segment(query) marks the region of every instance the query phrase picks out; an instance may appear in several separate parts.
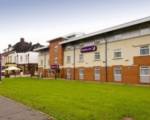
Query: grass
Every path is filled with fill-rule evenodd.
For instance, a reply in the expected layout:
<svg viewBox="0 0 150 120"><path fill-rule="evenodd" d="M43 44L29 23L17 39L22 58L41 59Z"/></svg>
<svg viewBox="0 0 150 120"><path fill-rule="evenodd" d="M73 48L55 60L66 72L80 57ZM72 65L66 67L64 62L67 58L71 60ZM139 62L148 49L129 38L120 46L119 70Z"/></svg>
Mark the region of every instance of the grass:
<svg viewBox="0 0 150 120"><path fill-rule="evenodd" d="M29 106L42 111L54 117L58 120L120 120L125 117L131 117L137 120L150 120L150 87L125 85L113 84L95 83L91 83L76 81L52 80L42 80L31 78L12 78L10 79L5 79L0 85L0 95L6 96Z"/></svg>

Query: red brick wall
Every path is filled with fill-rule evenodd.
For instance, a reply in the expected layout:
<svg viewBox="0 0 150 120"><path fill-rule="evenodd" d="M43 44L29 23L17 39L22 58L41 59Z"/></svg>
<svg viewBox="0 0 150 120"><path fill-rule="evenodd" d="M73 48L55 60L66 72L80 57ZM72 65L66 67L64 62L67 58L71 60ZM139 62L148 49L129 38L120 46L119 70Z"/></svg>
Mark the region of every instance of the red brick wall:
<svg viewBox="0 0 150 120"><path fill-rule="evenodd" d="M126 83L135 84L139 83L139 66L121 66L122 70L122 80L119 82ZM93 81L95 80L94 75L94 71L95 67L84 68L85 67L79 67L81 68L76 68L75 71L75 80L79 80L79 69L83 68L84 69L84 75L85 73L84 80L87 81ZM100 77L100 82L115 82L114 77L114 71L113 71L115 66L111 66L113 67L108 67L107 70L108 73L107 74L108 76L107 77L108 81L106 81L105 67L100 67L100 73L101 79ZM64 68L63 71L63 75L62 77L66 79L67 77L67 68ZM71 79L74 79L74 69L72 68L68 68L71 69L71 75L72 73Z"/></svg>
<svg viewBox="0 0 150 120"><path fill-rule="evenodd" d="M134 57L134 64L137 65L150 65L150 56L138 56Z"/></svg>
<svg viewBox="0 0 150 120"><path fill-rule="evenodd" d="M128 83L135 84L139 83L139 66L124 66L123 68L123 72L122 77L123 75L123 81L121 82L125 83Z"/></svg>
<svg viewBox="0 0 150 120"><path fill-rule="evenodd" d="M58 63L59 65L63 65L63 48L62 47L59 43L64 40L61 38L60 38L50 41L49 50L50 64L50 65L55 64L54 61L55 57L53 56L56 56L58 57ZM58 54L56 55L55 54L54 50L57 45L58 47Z"/></svg>

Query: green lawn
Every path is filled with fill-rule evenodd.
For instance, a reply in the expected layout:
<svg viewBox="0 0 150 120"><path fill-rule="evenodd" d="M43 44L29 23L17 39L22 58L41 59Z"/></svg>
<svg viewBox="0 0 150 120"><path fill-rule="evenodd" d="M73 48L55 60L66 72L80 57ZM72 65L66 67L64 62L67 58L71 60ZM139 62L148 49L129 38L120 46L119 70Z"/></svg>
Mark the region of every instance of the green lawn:
<svg viewBox="0 0 150 120"><path fill-rule="evenodd" d="M134 120L150 120L150 87L125 85L113 84L95 83L91 83L76 81L52 80L43 80L28 78L14 78L10 79L5 79L0 85L0 95L6 96L15 100L42 111L54 117L58 120L120 120L124 117L128 116L134 118Z"/></svg>

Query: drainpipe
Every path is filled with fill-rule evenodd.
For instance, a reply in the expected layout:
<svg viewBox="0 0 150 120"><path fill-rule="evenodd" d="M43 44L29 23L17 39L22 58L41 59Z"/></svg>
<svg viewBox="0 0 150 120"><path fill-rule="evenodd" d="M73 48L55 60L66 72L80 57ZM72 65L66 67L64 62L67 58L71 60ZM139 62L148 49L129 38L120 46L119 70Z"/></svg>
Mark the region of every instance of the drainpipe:
<svg viewBox="0 0 150 120"><path fill-rule="evenodd" d="M106 38L107 37L104 37L105 43L105 70L106 82L108 81L108 42Z"/></svg>
<svg viewBox="0 0 150 120"><path fill-rule="evenodd" d="M75 46L74 44L73 51L73 57L74 63L73 61L74 68L73 72L74 70L74 81L75 79L75 74L76 76L75 69Z"/></svg>
<svg viewBox="0 0 150 120"><path fill-rule="evenodd" d="M44 68L43 69L44 77L46 77L45 68L46 70L46 53L44 53Z"/></svg>

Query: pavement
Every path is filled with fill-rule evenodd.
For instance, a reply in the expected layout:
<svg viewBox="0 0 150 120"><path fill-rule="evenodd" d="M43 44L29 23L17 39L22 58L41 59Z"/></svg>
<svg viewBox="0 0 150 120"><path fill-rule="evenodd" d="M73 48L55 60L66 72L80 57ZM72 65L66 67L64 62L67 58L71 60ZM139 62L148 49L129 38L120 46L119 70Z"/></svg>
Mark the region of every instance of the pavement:
<svg viewBox="0 0 150 120"><path fill-rule="evenodd" d="M47 115L39 111L34 110L26 106L16 102L12 100L5 97L0 96L0 120L52 120L52 118L51 118Z"/></svg>

